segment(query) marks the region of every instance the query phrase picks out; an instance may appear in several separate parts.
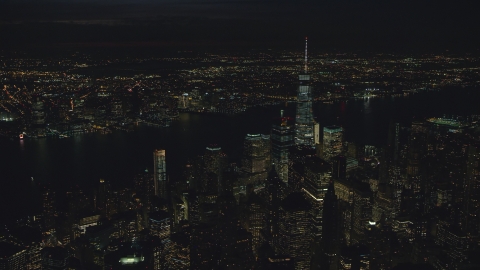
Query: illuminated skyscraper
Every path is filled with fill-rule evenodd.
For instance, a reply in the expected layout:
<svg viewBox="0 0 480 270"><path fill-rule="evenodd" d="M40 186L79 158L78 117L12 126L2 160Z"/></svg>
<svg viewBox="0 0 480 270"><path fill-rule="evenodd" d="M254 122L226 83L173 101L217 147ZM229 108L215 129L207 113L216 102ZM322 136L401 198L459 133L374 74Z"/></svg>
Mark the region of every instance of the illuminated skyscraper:
<svg viewBox="0 0 480 270"><path fill-rule="evenodd" d="M32 123L35 125L39 126L45 124L45 118L44 107L44 103L37 98L37 101L32 104Z"/></svg>
<svg viewBox="0 0 480 270"><path fill-rule="evenodd" d="M206 172L202 173L201 188L202 192L205 192L211 195L218 195L224 186L223 172L226 166L227 162L227 155L222 151L221 147L215 145L211 145L206 148L204 158L205 171Z"/></svg>
<svg viewBox="0 0 480 270"><path fill-rule="evenodd" d="M55 199L55 193L49 186L45 186L45 188L42 195L42 203L43 209L44 227L45 231L49 231L55 227L56 206Z"/></svg>
<svg viewBox="0 0 480 270"><path fill-rule="evenodd" d="M305 158L305 164L303 167L303 172L299 172L299 173L303 179L303 187L302 189L305 193L307 199L312 206L311 219L311 232L313 237L320 238L322 234L322 221L323 203L327 189L331 180L331 165L317 157Z"/></svg>
<svg viewBox="0 0 480 270"><path fill-rule="evenodd" d="M294 145L294 127L288 122L288 118L282 116L278 123L273 124L271 133L272 155L272 161L278 174L280 178L284 183L288 182L288 148Z"/></svg>
<svg viewBox="0 0 480 270"><path fill-rule="evenodd" d="M263 188L266 177L271 166L270 135L252 134L247 134L244 141L242 164L241 170L240 181L238 181L238 190L242 192L247 190L245 186L252 185L256 188Z"/></svg>
<svg viewBox="0 0 480 270"><path fill-rule="evenodd" d="M266 237L269 242L274 248L278 248L279 230L280 216L280 212L281 202L286 192L286 185L279 177L274 167L269 173L266 184L267 211L266 216Z"/></svg>
<svg viewBox="0 0 480 270"><path fill-rule="evenodd" d="M109 200L111 196L110 195L111 186L104 179L100 179L98 187L96 191L94 201L96 210L104 217L108 216Z"/></svg>
<svg viewBox="0 0 480 270"><path fill-rule="evenodd" d="M323 158L328 161L332 159L334 157L341 154L342 152L343 142L343 130L341 127L335 126L330 126L328 127L324 127L323 132Z"/></svg>
<svg viewBox="0 0 480 270"><path fill-rule="evenodd" d="M252 134L247 134L244 143L243 162L243 170L248 173L259 173L266 172L270 165L270 138L268 135Z"/></svg>
<svg viewBox="0 0 480 270"><path fill-rule="evenodd" d="M336 263L338 259L338 253L341 241L339 235L340 230L338 205L338 201L335 193L333 181L328 184L328 187L324 197L322 208L322 233L320 238L313 243L313 249L311 269L340 269Z"/></svg>
<svg viewBox="0 0 480 270"><path fill-rule="evenodd" d="M310 264L310 248L312 240L311 235L311 212L312 206L302 193L294 192L289 195L282 201L281 206L282 212L283 214L280 223L280 234L282 238L281 243L281 254L288 254L294 259L295 269L308 269Z"/></svg>
<svg viewBox="0 0 480 270"><path fill-rule="evenodd" d="M299 85L297 95L297 109L296 113L295 134L295 144L299 145L303 145L314 146L314 124L312 106L312 90L309 82L310 80L310 75L308 74L307 61L307 41L306 39L305 48L305 60L304 73L299 75Z"/></svg>
<svg viewBox="0 0 480 270"><path fill-rule="evenodd" d="M167 188L166 165L166 159L165 150L155 150L153 154L154 162L154 181L155 195L161 198L166 199L167 195Z"/></svg>
<svg viewBox="0 0 480 270"><path fill-rule="evenodd" d="M0 269L26 269L25 266L27 262L26 259L26 250L23 248L13 244L14 243L3 242L3 240L0 244L0 254L3 254L0 257Z"/></svg>
<svg viewBox="0 0 480 270"><path fill-rule="evenodd" d="M211 145L207 147L206 148L206 149L204 157L205 165L207 172L216 173L214 174L220 175L221 172L223 168L223 158L225 155L222 151L221 147L220 147L216 145Z"/></svg>
<svg viewBox="0 0 480 270"><path fill-rule="evenodd" d="M247 229L252 235L252 245L253 251L256 255L258 249L261 244L261 231L265 228L266 224L266 218L265 203L261 197L253 192L248 196L247 207L248 214L247 223Z"/></svg>
<svg viewBox="0 0 480 270"><path fill-rule="evenodd" d="M147 209L150 209L151 204L153 195L154 195L154 182L153 175L146 169L144 172L139 174L134 177L135 191L137 196L140 200L143 205L147 207Z"/></svg>

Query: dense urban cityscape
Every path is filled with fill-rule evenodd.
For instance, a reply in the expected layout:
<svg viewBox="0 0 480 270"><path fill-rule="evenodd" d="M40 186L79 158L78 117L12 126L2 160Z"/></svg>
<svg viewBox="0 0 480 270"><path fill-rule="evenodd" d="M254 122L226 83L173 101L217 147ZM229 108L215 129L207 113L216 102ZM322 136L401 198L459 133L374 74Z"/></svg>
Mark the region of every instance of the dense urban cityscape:
<svg viewBox="0 0 480 270"><path fill-rule="evenodd" d="M302 55L297 52L285 52L262 51L239 54L229 53L224 54L198 53L179 51L172 56L160 58L135 58L95 57L76 52L68 57L40 59L17 55L13 58L2 56L0 60L2 85L1 95L2 121L12 121L12 125L0 131L6 136L42 137L49 136L65 137L75 133L99 130L106 132L112 129L129 129L130 125L141 122L154 125L167 126L182 112L234 114L240 113L253 106L263 106L287 102L295 102L297 95L295 91L297 80L293 74L300 72ZM446 55L424 55L417 57L382 54L362 57L354 54L325 54L312 56L309 62L309 70L311 77L313 100L327 103L342 99L402 96L424 91L434 91L446 87L470 87L478 84L479 58L471 55L456 56Z"/></svg>
<svg viewBox="0 0 480 270"><path fill-rule="evenodd" d="M312 107L348 102L410 97L429 92L438 93L452 89L472 89L478 93L480 58L472 54L454 55L449 53L416 55L327 53L309 55L305 39L305 51L262 50L218 53L186 51L170 52L168 56L145 58L130 56L101 55L75 51L63 56L36 57L20 52L0 54L0 134L4 144L45 140L65 141L95 133L107 136L113 132L135 132L142 126L169 130L184 114L210 117L240 115L258 107L274 110L280 105L294 108L294 114L280 109L271 120L267 133L245 133L240 159L236 160L217 142L202 145L204 152L200 155L190 153L185 164L171 164L169 150L151 148L151 162L125 186L119 186L114 179L96 179L94 188L79 185L67 190L46 181L30 180L38 195L39 212L21 214L21 218L6 218L0 229L0 269L343 269L479 269L480 264L480 115L473 112L467 115L431 115L406 122L391 119L386 133L373 146L345 138L345 128L337 122L322 126ZM172 144L173 150L182 143L179 139Z"/></svg>

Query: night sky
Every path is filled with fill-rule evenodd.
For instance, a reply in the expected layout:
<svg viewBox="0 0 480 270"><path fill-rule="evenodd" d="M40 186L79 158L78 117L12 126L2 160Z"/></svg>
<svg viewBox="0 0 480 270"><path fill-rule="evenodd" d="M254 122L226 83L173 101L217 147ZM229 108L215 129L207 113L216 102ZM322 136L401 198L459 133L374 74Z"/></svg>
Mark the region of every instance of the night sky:
<svg viewBox="0 0 480 270"><path fill-rule="evenodd" d="M355 0L276 0L129 0L0 0L0 44L5 47L66 45L97 46L116 46L128 44L162 46L193 46L197 45L263 47L290 47L307 35L316 48L328 50L460 50L477 50L480 40L479 20L473 5L467 1L445 1Z"/></svg>

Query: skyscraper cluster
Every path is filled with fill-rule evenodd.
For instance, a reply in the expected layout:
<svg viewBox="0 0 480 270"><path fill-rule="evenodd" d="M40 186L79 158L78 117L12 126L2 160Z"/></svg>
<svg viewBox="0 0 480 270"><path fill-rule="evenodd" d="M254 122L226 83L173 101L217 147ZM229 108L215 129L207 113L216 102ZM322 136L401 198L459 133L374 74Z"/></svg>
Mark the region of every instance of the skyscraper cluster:
<svg viewBox="0 0 480 270"><path fill-rule="evenodd" d="M281 113L280 118L273 120L270 134L244 134L241 157L235 161L217 144L206 145L202 154L188 159L179 177L171 177L168 153L163 149L153 150L153 170L143 170L132 179L132 187L114 189L112 180L99 179L92 195L76 187L67 193L64 204L49 185L41 191L42 214L16 223L22 225L11 230L0 228L0 269L272 269L368 270L372 269L480 269L480 134L473 121L460 125L452 119L432 119L414 122L405 126L392 122L384 143L374 146L345 141L343 128L338 126L321 127L313 119L311 86L307 66L307 53L305 47L305 68L300 77L295 122Z"/></svg>

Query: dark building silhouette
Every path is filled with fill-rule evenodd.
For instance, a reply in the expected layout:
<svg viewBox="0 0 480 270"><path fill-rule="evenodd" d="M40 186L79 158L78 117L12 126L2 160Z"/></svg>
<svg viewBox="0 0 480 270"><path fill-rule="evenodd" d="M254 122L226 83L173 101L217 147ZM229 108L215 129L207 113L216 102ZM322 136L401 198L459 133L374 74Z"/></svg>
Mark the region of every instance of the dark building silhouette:
<svg viewBox="0 0 480 270"><path fill-rule="evenodd" d="M332 178L337 179L346 179L346 165L347 167L346 157L344 156L338 156L334 158L332 162L333 164L333 169Z"/></svg>
<svg viewBox="0 0 480 270"><path fill-rule="evenodd" d="M279 231L281 238L279 248L280 254L290 255L294 259L295 269L307 269L310 265L311 253L310 249L312 240L311 231L311 216L312 206L303 193L299 192L294 192L287 196L281 203L282 216Z"/></svg>
<svg viewBox="0 0 480 270"><path fill-rule="evenodd" d="M65 248L59 247L45 247L42 251L42 269L49 270L62 270L67 269L68 265L69 258L71 257L69 253Z"/></svg>

